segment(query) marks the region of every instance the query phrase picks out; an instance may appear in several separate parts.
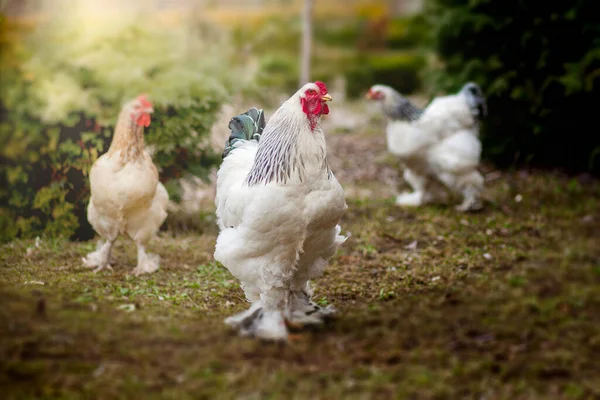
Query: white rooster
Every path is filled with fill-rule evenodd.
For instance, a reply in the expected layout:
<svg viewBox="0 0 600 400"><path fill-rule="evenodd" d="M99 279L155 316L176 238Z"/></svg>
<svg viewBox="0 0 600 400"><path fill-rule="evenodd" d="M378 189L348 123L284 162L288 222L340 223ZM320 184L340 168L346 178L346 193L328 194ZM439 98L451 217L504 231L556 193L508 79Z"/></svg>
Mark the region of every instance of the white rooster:
<svg viewBox="0 0 600 400"><path fill-rule="evenodd" d="M321 276L329 259L346 238L340 235L340 221L347 207L343 190L327 164L325 138L320 123L321 116L329 112L326 102L332 100L323 82L307 83L282 105L265 124L263 111L254 108L233 118L229 125L232 132L223 154L223 162L217 174L216 211L220 231L217 241L214 256L239 280L247 298L252 304L248 310L226 319L227 324L240 330L240 334L275 340L286 340L288 336L287 324L299 325L318 324L335 311L332 307L322 308L311 301L312 292L308 281Z"/></svg>
<svg viewBox="0 0 600 400"><path fill-rule="evenodd" d="M136 242L137 248L137 265L133 271L135 275L154 272L159 268L160 256L147 253L145 247L149 241L156 233L167 216L168 193L163 185L159 182L157 169L144 146L144 128L150 125L150 113L154 111L151 104L143 94L123 107L118 119L111 145L107 153L101 156L93 165L90 174L91 197L88 207L88 221L103 240L98 243L97 250L87 255L83 260L84 264L97 272L105 268L111 269L110 262L111 247L119 234L126 235Z"/></svg>
<svg viewBox="0 0 600 400"><path fill-rule="evenodd" d="M413 193L401 193L396 199L396 204L404 206L417 206L438 200L444 200L447 194L445 188L463 196L463 202L455 208L460 211L474 211L482 208L480 196L484 183L483 177L477 169L480 161L481 145L478 137L480 119L487 114L486 102L481 90L475 83L467 83L457 94L437 97L423 110L417 108L411 102L389 86L381 85L373 85L366 94L366 98L381 102L383 111L389 120L386 133L388 150L399 158L405 167L404 178L413 188Z"/></svg>

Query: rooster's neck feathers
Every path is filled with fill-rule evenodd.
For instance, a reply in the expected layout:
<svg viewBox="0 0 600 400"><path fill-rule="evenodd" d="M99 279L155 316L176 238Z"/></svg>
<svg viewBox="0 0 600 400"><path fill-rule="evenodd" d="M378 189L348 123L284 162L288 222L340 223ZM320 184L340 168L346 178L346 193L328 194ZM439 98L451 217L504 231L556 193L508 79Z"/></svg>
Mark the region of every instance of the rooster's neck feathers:
<svg viewBox="0 0 600 400"><path fill-rule="evenodd" d="M286 184L292 178L296 178L301 182L306 181L308 172L320 171L324 173L327 179L331 179L331 171L327 163L324 136L319 123L312 129L306 116L301 110L299 98L293 96L280 107L271 118L260 137L257 153L252 167L245 181L249 186L274 182L278 184Z"/></svg>

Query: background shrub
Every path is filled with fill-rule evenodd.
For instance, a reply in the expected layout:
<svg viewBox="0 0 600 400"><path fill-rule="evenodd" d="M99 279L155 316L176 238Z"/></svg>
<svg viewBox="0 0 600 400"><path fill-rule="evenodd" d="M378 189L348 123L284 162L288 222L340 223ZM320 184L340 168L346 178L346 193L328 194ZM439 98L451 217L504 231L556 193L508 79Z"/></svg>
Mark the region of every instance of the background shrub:
<svg viewBox="0 0 600 400"><path fill-rule="evenodd" d="M434 90L455 91L469 79L478 82L488 97L489 116L482 129L484 156L502 166L516 165L559 166L571 172L590 171L596 174L600 173L600 142L593 119L599 102L600 66L600 25L597 12L593 10L592 1L580 0L571 2L513 1L478 0L474 1L440 0L429 0L427 13L433 34L432 45L440 60L427 80Z"/></svg>
<svg viewBox="0 0 600 400"><path fill-rule="evenodd" d="M257 83L258 87L266 87L277 88L291 94L297 91L299 70L298 62L288 54L284 53L271 53L265 55L260 58L257 79Z"/></svg>
<svg viewBox="0 0 600 400"><path fill-rule="evenodd" d="M372 55L359 57L346 74L348 95L352 97L359 97L363 95L369 87L375 84L384 84L392 87L404 94L410 94L421 88L421 73L425 66L425 57L417 53L386 53L378 55Z"/></svg>
<svg viewBox="0 0 600 400"><path fill-rule="evenodd" d="M427 38L429 28L423 16L419 15L391 19L383 4L376 2L364 2L350 15L340 14L340 9L335 13L314 13L314 40L311 70L312 79L332 82L338 75L346 78L346 94L350 97L361 96L372 84L381 83L393 86L405 93L409 94L421 89L421 76L426 63L420 47ZM251 65L251 55L259 58L256 69L258 78L246 88L246 92L263 104L278 105L269 94L282 90L288 94L296 92L298 84L301 22L297 14L286 14L249 17L233 27L234 46L244 49L245 64Z"/></svg>
<svg viewBox="0 0 600 400"><path fill-rule="evenodd" d="M123 102L146 92L155 106L152 125L147 130L146 141L172 198L178 200L178 187L174 178L184 177L188 174L202 176L221 159L209 150L207 135L221 105L235 85L235 71L223 68L227 63L227 41L218 31L202 22L179 21L170 25L147 17L143 18L103 21L88 21L82 25L76 18L54 19L35 30L23 33L22 27L0 19L0 39L8 45L2 47L0 69L1 76L0 169L0 240L5 241L17 236L30 237L42 234L88 239L94 234L86 219L85 210L89 197L87 176L92 164L109 146L113 127Z"/></svg>
<svg viewBox="0 0 600 400"><path fill-rule="evenodd" d="M395 18L390 21L387 30L386 38L387 48L392 49L414 49L422 46L429 36L429 27L426 19L423 14L418 14L409 17Z"/></svg>

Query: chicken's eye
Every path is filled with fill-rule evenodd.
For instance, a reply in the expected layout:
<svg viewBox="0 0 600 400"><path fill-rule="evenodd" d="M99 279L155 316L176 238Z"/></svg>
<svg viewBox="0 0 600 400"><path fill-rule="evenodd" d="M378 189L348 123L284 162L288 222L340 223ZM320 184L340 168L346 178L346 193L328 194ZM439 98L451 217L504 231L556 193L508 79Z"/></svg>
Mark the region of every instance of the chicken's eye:
<svg viewBox="0 0 600 400"><path fill-rule="evenodd" d="M312 94L311 95L316 93L317 92L313 89L309 89L307 92L308 94Z"/></svg>

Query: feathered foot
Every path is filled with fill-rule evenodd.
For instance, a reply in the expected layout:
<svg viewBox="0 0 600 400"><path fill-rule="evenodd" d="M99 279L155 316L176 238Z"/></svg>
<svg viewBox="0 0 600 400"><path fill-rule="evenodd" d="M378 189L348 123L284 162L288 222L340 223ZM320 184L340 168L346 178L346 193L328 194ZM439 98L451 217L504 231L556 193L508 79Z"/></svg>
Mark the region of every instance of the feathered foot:
<svg viewBox="0 0 600 400"><path fill-rule="evenodd" d="M111 250L113 242L109 241L102 241L98 242L96 251L88 253L86 257L82 258L83 264L89 268L95 268L92 272L96 273L106 268L112 271L112 267L109 265L110 257Z"/></svg>
<svg viewBox="0 0 600 400"><path fill-rule="evenodd" d="M292 295L292 310L290 314L289 321L292 324L299 327L310 325L320 325L326 320L334 317L337 311L333 305L329 305L325 307L321 307L310 299L310 295L303 291L295 291Z"/></svg>
<svg viewBox="0 0 600 400"><path fill-rule="evenodd" d="M276 341L287 341L288 337L288 333L282 311L278 310L266 310L260 301L254 303L249 309L225 319L226 324L238 330L241 335Z"/></svg>
<svg viewBox="0 0 600 400"><path fill-rule="evenodd" d="M138 243L138 263L136 267L132 270L132 274L136 276L143 274L147 274L152 273L159 269L160 260L160 256L154 254L146 253L144 246Z"/></svg>
<svg viewBox="0 0 600 400"><path fill-rule="evenodd" d="M225 320L226 324L238 330L242 336L246 336L275 341L288 341L290 338L289 330L298 331L308 326L320 325L326 320L332 317L337 312L333 306L322 307L311 301L307 294L303 292L296 292L292 295L291 304L291 310L288 314L283 310L267 310L261 301L256 301L249 309L230 317Z"/></svg>
<svg viewBox="0 0 600 400"><path fill-rule="evenodd" d="M482 209L483 205L480 199L476 197L472 197L474 198L467 198L459 205L455 207L456 210L462 212L469 212L478 211Z"/></svg>
<svg viewBox="0 0 600 400"><path fill-rule="evenodd" d="M461 212L476 211L483 209L483 204L480 198L484 183L484 177L477 171L472 171L472 172L464 176L459 177L455 185L459 188L463 198L463 202L459 205L455 207L456 210Z"/></svg>
<svg viewBox="0 0 600 400"><path fill-rule="evenodd" d="M423 192L414 192L410 193L408 192L404 192L397 196L395 201L396 205L408 207L415 207L419 206L423 204Z"/></svg>
<svg viewBox="0 0 600 400"><path fill-rule="evenodd" d="M224 323L239 330L241 335L262 338L260 339L288 341L290 337L289 330L298 331L308 326L321 325L326 320L334 316L337 310L332 306L322 307L311 301L310 288L306 290L298 290L288 291L280 297L281 302L277 301L270 306L266 306L271 299L267 296L261 296L261 300L254 302L249 309L226 319Z"/></svg>
<svg viewBox="0 0 600 400"><path fill-rule="evenodd" d="M456 210L462 212L477 211L483 209L483 204L480 199L479 192L476 188L471 187L467 187L463 192L463 196L464 200L461 204L455 207Z"/></svg>

